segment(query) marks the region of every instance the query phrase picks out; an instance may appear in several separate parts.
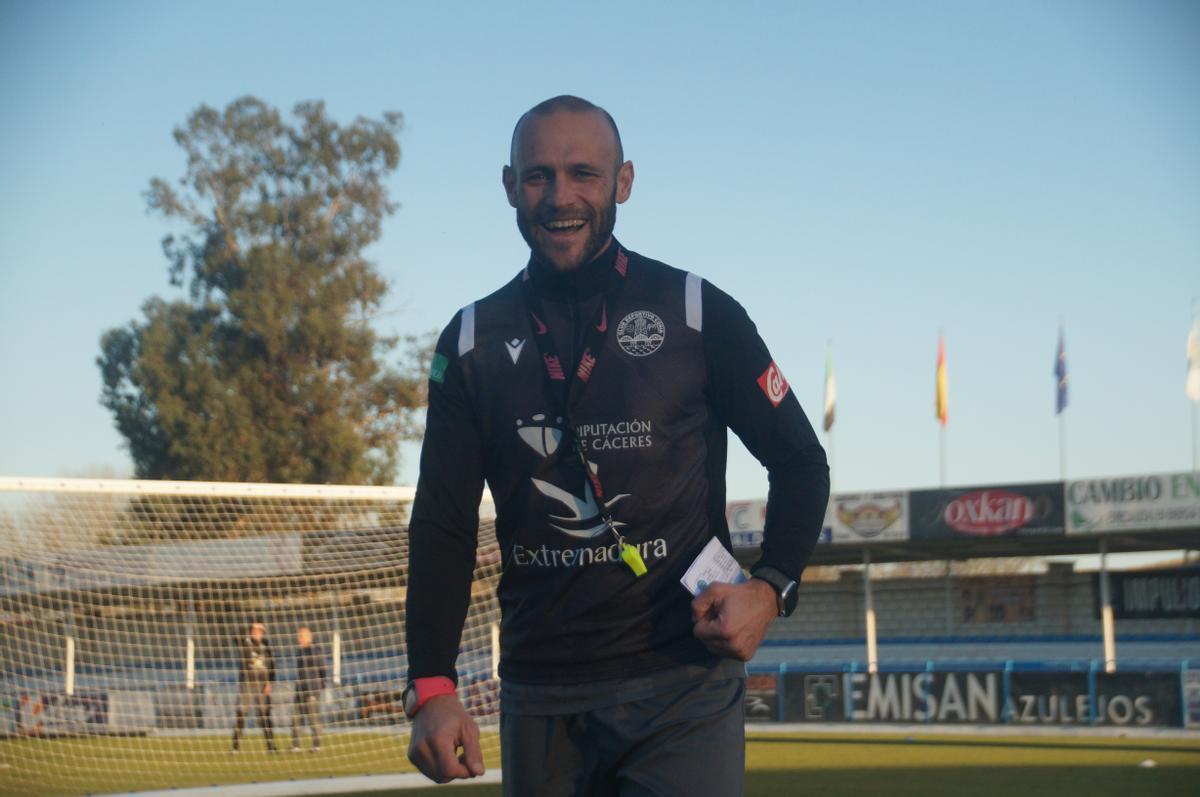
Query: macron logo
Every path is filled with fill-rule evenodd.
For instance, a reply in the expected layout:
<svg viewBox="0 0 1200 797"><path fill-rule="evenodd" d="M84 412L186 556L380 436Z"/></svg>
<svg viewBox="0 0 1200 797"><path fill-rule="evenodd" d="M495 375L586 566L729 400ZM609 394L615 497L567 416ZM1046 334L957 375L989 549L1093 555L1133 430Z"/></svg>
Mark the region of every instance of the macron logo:
<svg viewBox="0 0 1200 797"><path fill-rule="evenodd" d="M506 347L514 365L517 363L526 340L514 338L514 339L505 343Z"/></svg>

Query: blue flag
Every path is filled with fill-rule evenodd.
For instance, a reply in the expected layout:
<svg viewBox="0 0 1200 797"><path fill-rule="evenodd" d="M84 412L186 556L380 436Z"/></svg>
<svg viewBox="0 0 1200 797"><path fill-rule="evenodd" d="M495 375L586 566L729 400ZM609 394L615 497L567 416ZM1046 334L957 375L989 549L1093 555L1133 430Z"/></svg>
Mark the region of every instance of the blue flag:
<svg viewBox="0 0 1200 797"><path fill-rule="evenodd" d="M1068 404L1068 381L1064 334L1060 326L1054 373L1057 379L1056 402L1056 415L1062 413Z"/></svg>

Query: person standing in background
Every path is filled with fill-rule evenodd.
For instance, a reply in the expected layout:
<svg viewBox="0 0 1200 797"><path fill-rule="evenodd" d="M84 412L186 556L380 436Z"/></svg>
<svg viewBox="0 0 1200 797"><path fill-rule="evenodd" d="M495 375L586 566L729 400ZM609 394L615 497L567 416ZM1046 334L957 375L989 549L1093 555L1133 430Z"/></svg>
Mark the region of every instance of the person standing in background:
<svg viewBox="0 0 1200 797"><path fill-rule="evenodd" d="M274 657L265 636L265 625L259 621L251 625L249 633L239 641L239 683L236 721L232 739L231 753L238 753L246 715L251 709L256 713L259 726L263 731L269 753L278 752L274 744L270 697L276 673Z"/></svg>
<svg viewBox="0 0 1200 797"><path fill-rule="evenodd" d="M308 627L302 625L297 630L297 640L296 675L291 724L291 752L300 752L299 736L301 723L308 725L312 737L310 752L317 752L321 749L320 732L320 696L325 686L326 678L326 671L320 651L313 645L313 633Z"/></svg>

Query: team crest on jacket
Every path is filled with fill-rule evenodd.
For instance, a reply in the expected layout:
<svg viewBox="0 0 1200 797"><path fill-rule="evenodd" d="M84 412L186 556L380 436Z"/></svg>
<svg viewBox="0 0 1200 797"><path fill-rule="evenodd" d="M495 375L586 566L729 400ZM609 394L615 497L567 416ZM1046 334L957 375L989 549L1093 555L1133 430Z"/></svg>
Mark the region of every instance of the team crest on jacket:
<svg viewBox="0 0 1200 797"><path fill-rule="evenodd" d="M666 329L660 317L651 311L639 310L626 315L618 324L616 332L618 344L628 354L635 357L643 357L652 354L660 348L665 338Z"/></svg>

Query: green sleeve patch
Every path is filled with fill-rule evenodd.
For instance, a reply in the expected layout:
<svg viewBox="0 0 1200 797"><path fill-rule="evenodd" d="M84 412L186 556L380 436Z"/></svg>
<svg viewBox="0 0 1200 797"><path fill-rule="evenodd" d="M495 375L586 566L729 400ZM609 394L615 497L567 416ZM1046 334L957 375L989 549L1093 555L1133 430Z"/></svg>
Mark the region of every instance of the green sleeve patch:
<svg viewBox="0 0 1200 797"><path fill-rule="evenodd" d="M444 382L445 374L449 361L447 357L439 353L433 356L431 364L430 377L431 381L435 382L440 384Z"/></svg>

